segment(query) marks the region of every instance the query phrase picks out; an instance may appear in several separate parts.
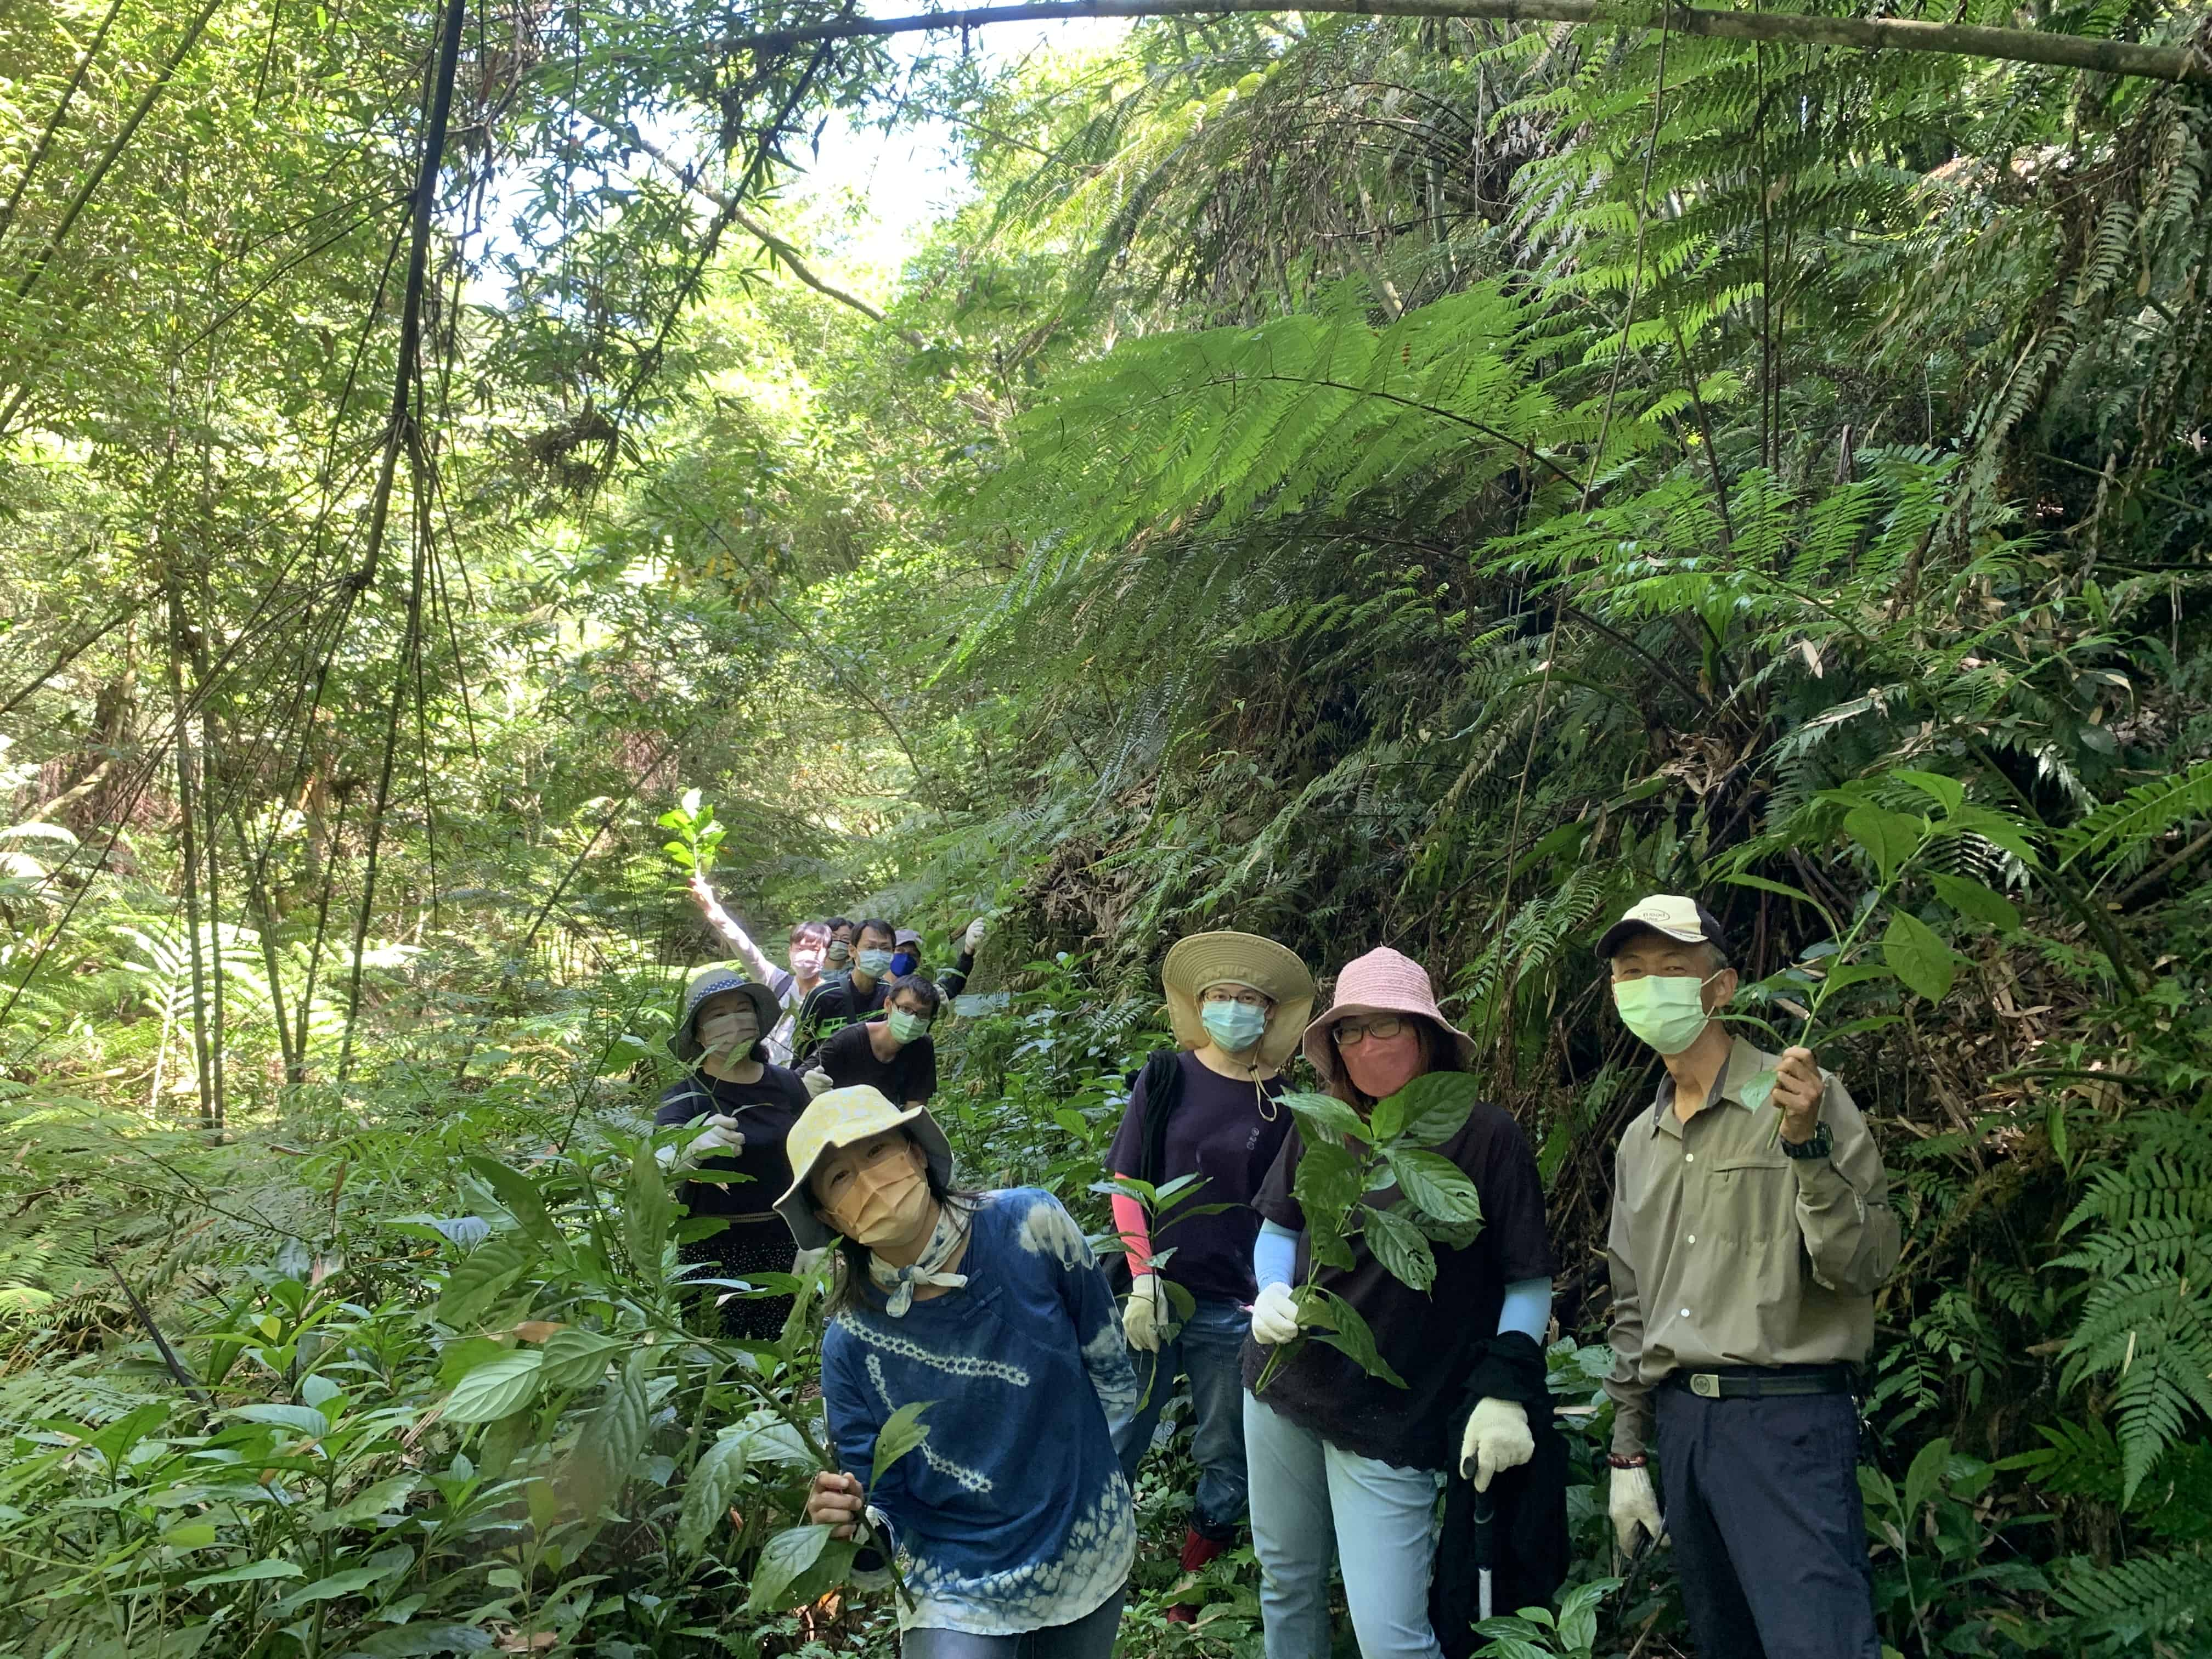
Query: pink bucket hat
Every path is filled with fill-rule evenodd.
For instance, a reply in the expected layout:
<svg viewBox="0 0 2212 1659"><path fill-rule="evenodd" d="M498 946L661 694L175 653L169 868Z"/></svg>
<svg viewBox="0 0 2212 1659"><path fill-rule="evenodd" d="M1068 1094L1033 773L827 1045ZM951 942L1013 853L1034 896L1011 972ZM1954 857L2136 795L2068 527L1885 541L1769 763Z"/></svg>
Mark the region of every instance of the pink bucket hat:
<svg viewBox="0 0 2212 1659"><path fill-rule="evenodd" d="M1352 1016L1380 1013L1416 1014L1433 1022L1454 1040L1462 1066L1471 1066L1476 1052L1474 1039L1446 1021L1438 1007L1428 972L1412 959L1389 947L1379 947L1346 964L1340 972L1333 1005L1307 1027L1303 1041L1304 1054L1324 1079L1337 1078L1336 1054L1328 1032L1337 1021Z"/></svg>

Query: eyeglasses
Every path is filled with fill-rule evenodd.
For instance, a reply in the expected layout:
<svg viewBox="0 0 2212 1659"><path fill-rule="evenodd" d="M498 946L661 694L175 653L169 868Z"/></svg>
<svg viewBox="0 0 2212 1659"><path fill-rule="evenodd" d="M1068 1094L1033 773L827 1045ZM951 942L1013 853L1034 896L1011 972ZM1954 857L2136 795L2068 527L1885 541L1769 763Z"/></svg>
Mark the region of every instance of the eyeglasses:
<svg viewBox="0 0 2212 1659"><path fill-rule="evenodd" d="M1246 988L1224 986L1212 987L1202 994L1201 1002L1205 1004L1234 1004L1263 1009L1269 1006L1269 1000L1263 993Z"/></svg>
<svg viewBox="0 0 2212 1659"><path fill-rule="evenodd" d="M1339 1048L1355 1047L1370 1038L1381 1041L1389 1041L1396 1037L1407 1029L1408 1019L1396 1015L1379 1015L1364 1020L1349 1019L1338 1023L1333 1029L1331 1036Z"/></svg>

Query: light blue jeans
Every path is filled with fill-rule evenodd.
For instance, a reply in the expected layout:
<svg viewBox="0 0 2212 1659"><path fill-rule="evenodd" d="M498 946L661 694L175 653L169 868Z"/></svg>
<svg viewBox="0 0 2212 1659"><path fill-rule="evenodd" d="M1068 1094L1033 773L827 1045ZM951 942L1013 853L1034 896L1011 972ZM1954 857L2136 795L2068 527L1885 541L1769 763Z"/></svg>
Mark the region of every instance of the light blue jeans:
<svg viewBox="0 0 2212 1659"><path fill-rule="evenodd" d="M1113 1419L1109 1428L1127 1480L1133 1491L1138 1470L1178 1373L1188 1376L1194 1413L1193 1455L1200 1471L1193 1512L1193 1529L1217 1541L1227 1541L1246 1514L1248 1492L1240 1365L1242 1345L1249 1328L1249 1314L1232 1300L1200 1299L1191 1318L1152 1355L1133 1351L1140 1402L1131 1414Z"/></svg>
<svg viewBox="0 0 2212 1659"><path fill-rule="evenodd" d="M1429 1599L1439 1475L1433 1472L1401 1469L1343 1450L1286 1419L1248 1394L1243 1403L1254 1543L1263 1573L1261 1594L1266 1659L1329 1659L1332 1647L1327 1596L1332 1550L1340 1562L1361 1659L1441 1659L1441 1650L1429 1618Z"/></svg>

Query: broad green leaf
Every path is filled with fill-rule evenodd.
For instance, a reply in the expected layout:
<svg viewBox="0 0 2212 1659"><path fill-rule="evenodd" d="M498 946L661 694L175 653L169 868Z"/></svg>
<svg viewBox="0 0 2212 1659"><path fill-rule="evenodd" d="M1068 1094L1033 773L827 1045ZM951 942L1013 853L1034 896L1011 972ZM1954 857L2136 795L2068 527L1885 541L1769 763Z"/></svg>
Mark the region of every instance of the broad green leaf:
<svg viewBox="0 0 2212 1659"><path fill-rule="evenodd" d="M631 1345L623 1340L568 1326L550 1334L542 1346L544 1383L547 1388L558 1389L586 1386L602 1376L610 1357Z"/></svg>
<svg viewBox="0 0 2212 1659"><path fill-rule="evenodd" d="M1929 878L1939 898L1954 912L1965 917L1987 924L2008 934L2019 932L2021 925L2019 911L2010 901L1983 884L1966 878L1931 872Z"/></svg>
<svg viewBox="0 0 2212 1659"><path fill-rule="evenodd" d="M238 1408L234 1414L245 1420L283 1427L319 1438L330 1431L330 1422L320 1411L313 1407L282 1404L264 1403Z"/></svg>
<svg viewBox="0 0 2212 1659"><path fill-rule="evenodd" d="M406 1570L414 1564L415 1552L403 1544L376 1552L365 1565L339 1571L287 1593L275 1606L279 1613L318 1601L332 1600L358 1592Z"/></svg>
<svg viewBox="0 0 2212 1659"><path fill-rule="evenodd" d="M1941 775L1914 769L1897 769L1887 774L1891 779L1905 783L1938 801L1948 813L1955 813L1965 801L1965 786L1960 781Z"/></svg>
<svg viewBox="0 0 2212 1659"><path fill-rule="evenodd" d="M1318 1141L1305 1146L1292 1184L1293 1194L1306 1214L1310 1232L1337 1231L1352 1205L1358 1201L1364 1186L1359 1161L1349 1150L1332 1141Z"/></svg>
<svg viewBox="0 0 2212 1659"><path fill-rule="evenodd" d="M928 1435L928 1427L920 1420L922 1413L935 1402L923 1401L906 1403L891 1414L878 1435L869 1484L872 1492L898 1460L920 1446Z"/></svg>
<svg viewBox="0 0 2212 1659"><path fill-rule="evenodd" d="M442 1413L447 1421L465 1424L494 1422L520 1408L536 1396L541 1383L542 1353L533 1351L509 1354L472 1370L456 1384Z"/></svg>
<svg viewBox="0 0 2212 1659"><path fill-rule="evenodd" d="M1946 830L1968 830L2010 854L2032 869L2037 865L2037 854L2027 837L2025 827L2018 820L1987 808L1969 805L1956 810L1943 826Z"/></svg>
<svg viewBox="0 0 2212 1659"><path fill-rule="evenodd" d="M700 1456L687 1481L676 1534L677 1549L685 1556L695 1557L703 1551L706 1542L730 1506L748 1465L743 1436L730 1436L717 1440Z"/></svg>
<svg viewBox="0 0 2212 1659"><path fill-rule="evenodd" d="M474 1322L528 1269L537 1257L526 1243L513 1237L502 1237L491 1239L468 1255L450 1271L434 1314L440 1322L457 1328Z"/></svg>
<svg viewBox="0 0 2212 1659"><path fill-rule="evenodd" d="M167 1419L171 1407L166 1403L159 1401L139 1406L93 1435L88 1443L112 1468L120 1464L131 1449Z"/></svg>
<svg viewBox="0 0 2212 1659"><path fill-rule="evenodd" d="M181 1587L185 1590L194 1590L224 1584L274 1579L304 1578L306 1571L298 1563L283 1559L264 1559L203 1576L188 1581Z"/></svg>
<svg viewBox="0 0 2212 1659"><path fill-rule="evenodd" d="M1385 1153L1389 1167L1404 1194L1422 1210L1444 1222L1480 1221L1482 1216L1480 1197L1473 1182L1455 1164L1436 1152L1409 1149Z"/></svg>
<svg viewBox="0 0 2212 1659"><path fill-rule="evenodd" d="M1431 1244L1412 1221L1395 1210L1369 1206L1361 1211L1362 1231L1372 1254L1394 1277L1414 1290L1425 1292L1434 1282L1437 1267Z"/></svg>
<svg viewBox="0 0 2212 1659"><path fill-rule="evenodd" d="M1873 806L1859 806L1847 812L1843 822L1845 833L1866 849L1875 862L1884 884L1889 882L1918 848L1926 829L1922 820Z"/></svg>
<svg viewBox="0 0 2212 1659"><path fill-rule="evenodd" d="M340 1659L350 1659L353 1653L366 1656L368 1659L427 1659L428 1656L452 1653L471 1654L485 1651L495 1645L494 1633L471 1626L446 1622L413 1622L380 1631L354 1641L349 1652Z"/></svg>
<svg viewBox="0 0 2212 1659"><path fill-rule="evenodd" d="M657 1287L662 1281L663 1255L673 1221L673 1206L665 1178L648 1139L639 1146L633 1157L623 1213L623 1240L635 1269Z"/></svg>
<svg viewBox="0 0 2212 1659"><path fill-rule="evenodd" d="M846 1581L860 1548L858 1541L831 1538L811 1565L793 1578L782 1593L788 1604L796 1607L811 1602Z"/></svg>
<svg viewBox="0 0 2212 1659"><path fill-rule="evenodd" d="M1893 976L1891 969L1882 964L1869 963L1840 963L1826 971L1825 977L1831 994L1856 984L1889 979Z"/></svg>
<svg viewBox="0 0 2212 1659"><path fill-rule="evenodd" d="M1942 1474L1951 1455L1951 1443L1948 1437L1940 1437L1923 1446L1908 1469L1904 1486L1904 1507L1908 1528L1917 1532L1918 1526L1917 1518L1922 1506L1940 1494Z"/></svg>
<svg viewBox="0 0 2212 1659"><path fill-rule="evenodd" d="M754 1572L748 1610L757 1614L782 1610L788 1604L784 1596L793 1581L812 1566L830 1540L830 1527L822 1524L808 1524L790 1528L772 1536L763 1548Z"/></svg>
<svg viewBox="0 0 2212 1659"><path fill-rule="evenodd" d="M343 1504L315 1518L319 1529L366 1523L386 1513L401 1509L410 1494L421 1485L421 1477L410 1474L392 1477L372 1485Z"/></svg>
<svg viewBox="0 0 2212 1659"><path fill-rule="evenodd" d="M608 1379L602 1401L585 1425L576 1449L579 1506L589 1516L617 1493L630 1477L648 1425L648 1353L634 1350L620 1372Z"/></svg>
<svg viewBox="0 0 2212 1659"><path fill-rule="evenodd" d="M1379 1355L1370 1328L1354 1307L1336 1294L1309 1286L1297 1292L1302 1313L1301 1322L1316 1326L1317 1340L1339 1349L1354 1359L1366 1372L1402 1389L1407 1386L1403 1378Z"/></svg>
<svg viewBox="0 0 2212 1659"><path fill-rule="evenodd" d="M1368 1116L1368 1130L1373 1143L1382 1145L1395 1139L1402 1129L1407 1109L1406 1104L1398 1094L1375 1103Z"/></svg>
<svg viewBox="0 0 2212 1659"><path fill-rule="evenodd" d="M526 1176L493 1158L473 1155L466 1160L469 1169L488 1184L527 1237L544 1249L551 1249L559 1243L559 1234L536 1184Z"/></svg>
<svg viewBox="0 0 2212 1659"><path fill-rule="evenodd" d="M1293 1111L1300 1123L1309 1144L1334 1139L1366 1142L1370 1136L1369 1128L1352 1107L1333 1097L1315 1092L1293 1091L1284 1094L1279 1103Z"/></svg>
<svg viewBox="0 0 2212 1659"><path fill-rule="evenodd" d="M1908 988L1932 1002L1940 1001L1951 987L1957 970L1958 958L1931 929L1905 911L1895 911L1882 941L1883 957Z"/></svg>
<svg viewBox="0 0 2212 1659"><path fill-rule="evenodd" d="M1480 1081L1472 1074L1456 1072L1428 1073L1411 1081L1390 1100L1404 1103L1404 1120L1400 1133L1404 1141L1418 1147L1433 1146L1459 1133L1481 1093Z"/></svg>

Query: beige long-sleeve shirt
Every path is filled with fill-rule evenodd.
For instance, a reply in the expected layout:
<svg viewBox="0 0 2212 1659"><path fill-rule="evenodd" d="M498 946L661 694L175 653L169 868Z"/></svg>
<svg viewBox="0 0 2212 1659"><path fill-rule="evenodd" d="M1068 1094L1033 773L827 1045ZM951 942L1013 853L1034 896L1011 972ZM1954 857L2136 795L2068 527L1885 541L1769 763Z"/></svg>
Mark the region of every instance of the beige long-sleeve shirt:
<svg viewBox="0 0 2212 1659"><path fill-rule="evenodd" d="M1673 1079L1662 1079L1654 1107L1630 1121L1619 1147L1608 1249L1614 1309L1610 1336L1615 1363L1604 1387L1617 1405L1612 1449L1626 1455L1644 1449L1650 1428L1650 1389L1673 1372L1735 1365L1863 1363L1873 1343L1873 1293L1897 1262L1901 1244L1898 1218L1887 1201L1885 1169L1862 1115L1840 1081L1827 1073L1820 1115L1834 1141L1828 1158L1790 1159L1782 1152L1762 1079L1780 1061L1739 1037L1707 1103L1685 1124L1674 1114ZM1748 1085L1759 1107L1746 1105L1741 1095Z"/></svg>

